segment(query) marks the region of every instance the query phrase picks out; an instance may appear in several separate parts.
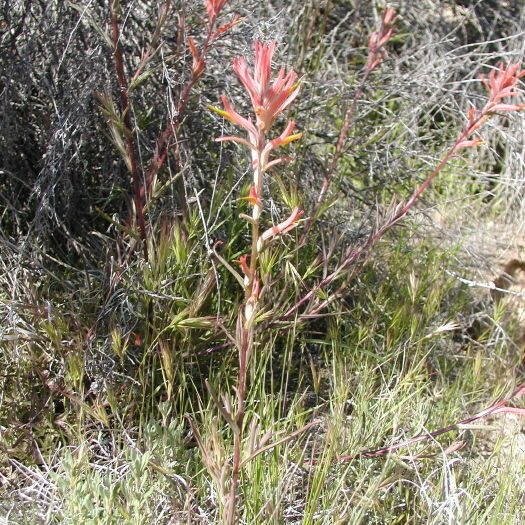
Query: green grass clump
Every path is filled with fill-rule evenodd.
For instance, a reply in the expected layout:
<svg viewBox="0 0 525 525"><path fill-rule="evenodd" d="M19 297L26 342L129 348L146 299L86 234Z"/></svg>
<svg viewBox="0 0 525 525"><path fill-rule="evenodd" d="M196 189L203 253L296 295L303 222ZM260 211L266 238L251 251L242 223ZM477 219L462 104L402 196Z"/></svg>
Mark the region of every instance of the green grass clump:
<svg viewBox="0 0 525 525"><path fill-rule="evenodd" d="M515 381L517 353L487 313L485 325L475 333L465 323L472 311L472 292L444 272L452 253L427 242L417 242L403 234L384 242L338 302L333 302L325 317L309 322L267 326L258 343L250 374L245 451L269 446L244 466L241 482L243 523L450 523L522 522L523 516L519 480L522 475L508 435L489 441L487 422L401 449L387 457L340 459L445 426L473 413L510 390ZM218 347L225 338L212 322L213 312L222 307L224 327L230 326L240 300L231 284L220 285L220 304L213 270L207 267L197 220L157 238L153 265L142 269L141 280L123 278L120 286L135 305L135 319L126 332L121 316L109 317L97 342L113 359L112 370L100 391L94 390L90 357L78 337L66 353L63 347L78 325L59 316L34 326L35 337L21 344L3 342L3 359L16 350L27 356L17 378L20 391L31 388L41 397L39 417L32 424L31 433L14 425L8 397L3 398L2 419L10 431L2 435L4 470L13 480L4 487L2 507L14 523L129 524L172 523L217 523L223 503L219 496L232 448L232 437L209 394L228 396L235 376L235 352L230 346ZM288 266L283 282L291 282L305 271L303 261L276 257L267 270L275 274ZM54 377L40 377L42 359L54 364ZM195 439L200 440L213 462L202 456ZM33 506L23 507L21 501L31 495ZM225 470L213 471L211 464L223 464ZM20 445L31 434L32 447ZM25 474L15 473L22 463Z"/></svg>

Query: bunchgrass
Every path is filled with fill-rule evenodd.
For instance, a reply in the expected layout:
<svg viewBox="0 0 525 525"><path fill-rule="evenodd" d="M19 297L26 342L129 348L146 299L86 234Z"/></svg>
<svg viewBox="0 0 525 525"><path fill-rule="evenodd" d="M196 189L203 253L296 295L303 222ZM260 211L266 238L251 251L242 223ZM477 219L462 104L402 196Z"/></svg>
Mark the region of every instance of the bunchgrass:
<svg viewBox="0 0 525 525"><path fill-rule="evenodd" d="M485 323L475 334L464 322L471 314L472 291L444 272L454 253L398 233L378 247L377 255L351 284L345 299L313 324L304 323L298 328L269 327L258 343L250 373L247 440L276 444L244 466L241 479L241 520L245 523L488 523L498 520L517 524L523 519L520 460L516 438L497 432L506 422L484 421L379 458L346 458L367 449L375 449L463 419L513 388L518 351L507 338L499 336L498 312L485 311ZM5 479L2 508L10 523L216 523L220 516L219 473L211 476L195 443L194 425L211 456L225 459L231 452L232 436L210 398L205 380L216 393L232 383L235 366L231 347L212 349L218 337L206 324L205 311L214 311L217 294L210 294L203 312L197 312L195 294L208 275L185 263L205 255L191 239L198 239L199 224L195 220L193 232L186 232L183 246L177 228L170 235L158 237L154 262L133 285L144 301L141 350L111 329L117 380L103 395L95 392L81 401L71 394L57 415L58 392L44 406L45 416L34 423L31 433L18 429L19 440L3 435L4 458L13 477ZM67 351L65 384L75 392L82 391L82 352L78 346ZM73 335L59 319L43 326L48 353L57 342ZM222 289L221 302L236 305L240 298ZM25 349L33 356L43 342L32 342ZM19 443L32 435L34 445L23 450ZM309 430L292 434L310 422L316 422ZM3 420L8 401L4 393ZM141 332L137 321L133 338ZM4 342L4 352L13 351Z"/></svg>

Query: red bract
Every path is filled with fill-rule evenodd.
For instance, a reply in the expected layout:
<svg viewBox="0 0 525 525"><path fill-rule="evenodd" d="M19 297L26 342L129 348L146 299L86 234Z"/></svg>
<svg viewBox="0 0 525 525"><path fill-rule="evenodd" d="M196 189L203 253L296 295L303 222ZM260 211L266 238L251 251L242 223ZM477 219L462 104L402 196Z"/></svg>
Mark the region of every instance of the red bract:
<svg viewBox="0 0 525 525"><path fill-rule="evenodd" d="M507 64L499 63L497 68L492 70L487 79L486 75L480 78L489 93L488 99L484 107L480 111L473 107L468 110L467 117L467 124L464 132L458 141L454 149L457 150L469 147L474 147L483 142L480 138L469 139L487 120L492 115L497 112L502 111L506 112L519 111L525 109L525 104L521 103L503 103L502 99L508 97L514 97L522 95L523 91L519 88L518 84L521 77L525 76L525 70L521 70L520 64Z"/></svg>
<svg viewBox="0 0 525 525"><path fill-rule="evenodd" d="M227 119L229 121L243 128L248 132L249 136L252 141L254 146L256 146L256 137L258 134L257 130L251 119L243 117L234 110L232 105L226 97L222 94L221 99L224 109L225 110L211 106L208 108ZM227 137L222 137L222 140L233 140L233 138Z"/></svg>
<svg viewBox="0 0 525 525"><path fill-rule="evenodd" d="M210 22L214 22L218 15L228 0L206 0L206 7L208 15Z"/></svg>
<svg viewBox="0 0 525 525"><path fill-rule="evenodd" d="M205 62L203 58L200 50L198 49L194 39L190 37L188 40L188 46L192 55L193 62L192 67L192 75L196 80L202 74L205 68Z"/></svg>
<svg viewBox="0 0 525 525"><path fill-rule="evenodd" d="M511 64L507 65L500 63L497 68L491 71L488 78L482 76L481 80L489 92L489 99L483 111L487 113L498 111L518 111L525 108L525 104L503 104L499 102L504 98L509 97L518 96L522 94L521 90L518 86L519 79L525 75L525 70L520 69L520 64Z"/></svg>
<svg viewBox="0 0 525 525"><path fill-rule="evenodd" d="M265 132L269 130L276 117L286 109L297 96L299 89L297 82L298 76L293 70L286 71L285 68L281 68L275 80L270 84L272 59L276 48L276 42L261 43L255 41L254 48L254 70L252 74L244 57L234 58L233 69L250 96L257 119L257 125L261 131Z"/></svg>
<svg viewBox="0 0 525 525"><path fill-rule="evenodd" d="M295 127L295 122L292 120L288 122L286 127L280 136L270 141L264 150L269 151L278 147L286 145L296 140L302 139L302 133L297 133L293 134Z"/></svg>
<svg viewBox="0 0 525 525"><path fill-rule="evenodd" d="M300 208L295 208L289 218L277 225L272 227L267 230L261 235L261 239L263 242L271 239L278 235L288 232L297 226L299 220L305 212L298 209Z"/></svg>
<svg viewBox="0 0 525 525"><path fill-rule="evenodd" d="M247 198L248 202L254 206L259 204L259 207L262 203L257 193L255 186L251 186L250 189L249 194Z"/></svg>
<svg viewBox="0 0 525 525"><path fill-rule="evenodd" d="M387 8L383 13L381 21L381 26L379 30L372 32L369 38L368 48L369 52L367 63L365 67L370 71L376 68L383 60L385 52L384 47L394 34L393 23L396 17L395 9L391 8Z"/></svg>
<svg viewBox="0 0 525 525"><path fill-rule="evenodd" d="M227 32L240 22L241 18L237 15L235 15L232 20L218 27L214 32L212 38L215 39Z"/></svg>
<svg viewBox="0 0 525 525"><path fill-rule="evenodd" d="M243 255L237 261L239 264L245 277L249 279L251 275L251 272L249 266L247 262L247 255Z"/></svg>

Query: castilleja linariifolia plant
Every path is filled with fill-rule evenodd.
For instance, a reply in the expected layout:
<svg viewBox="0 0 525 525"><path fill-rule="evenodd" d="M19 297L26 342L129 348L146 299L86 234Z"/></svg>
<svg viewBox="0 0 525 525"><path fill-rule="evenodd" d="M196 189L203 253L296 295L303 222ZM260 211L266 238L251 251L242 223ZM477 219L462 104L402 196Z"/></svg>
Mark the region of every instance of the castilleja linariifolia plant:
<svg viewBox="0 0 525 525"><path fill-rule="evenodd" d="M227 506L227 522L236 522L235 511L240 470L242 461L242 444L248 369L252 352L257 313L261 290L259 271L259 257L266 244L296 227L304 212L295 207L286 220L265 230L261 228L265 200L264 189L264 179L270 168L281 162L282 158L273 158L272 153L277 149L301 138L302 133L294 133L296 123L290 119L280 133L272 133L272 129L278 117L287 109L297 96L299 91L298 75L292 70L280 69L272 80L272 59L276 49L276 42L254 42L254 66L252 71L244 57L236 58L233 62L233 70L248 93L253 107L253 115L246 117L237 113L231 103L225 96L221 97L223 109L215 107L209 108L246 132L243 136L221 136L217 141L233 141L250 149L253 172L253 181L246 199L252 207L251 215L241 215L251 226L251 246L248 253L240 257L239 263L243 276L236 272L231 265L223 261L244 288L244 304L238 315L236 343L239 354L239 369L236 388L237 406L226 415L234 434L234 444L230 488Z"/></svg>
<svg viewBox="0 0 525 525"><path fill-rule="evenodd" d="M261 228L265 206L264 179L272 167L284 160L272 154L276 149L301 138L302 133L295 133L295 122L291 120L281 126L281 133L272 131L278 118L297 97L299 90L298 76L294 71L281 68L273 80L271 67L276 43L255 42L253 71L244 57L233 60L233 70L248 93L253 107L253 115L241 116L226 97L222 96L222 108L210 107L213 111L240 128L244 134L218 137L217 141L233 141L249 149L253 168L253 181L246 199L252 207L251 215L241 214L251 227L251 248L238 261L242 274L236 271L231 264L214 251L215 255L234 276L244 289L244 300L238 314L236 335L232 338L238 351L239 361L235 392L236 403L223 394L221 399L210 389L213 400L233 432L233 454L220 465L213 459L196 428L195 432L207 467L215 479L220 490L223 509L223 523L238 524L239 492L239 479L242 468L263 450L268 450L274 446L266 444L271 433L253 448L248 443L253 439L244 439L247 390L247 377L254 346L257 323L257 314L263 288L260 281L260 255L268 243L296 227L303 214L299 208L293 209L286 220L267 229ZM389 230L404 218L445 165L463 149L477 146L482 141L474 135L493 114L501 112L512 112L524 109L524 105L502 101L522 94L517 84L524 74L519 65L501 65L482 80L489 93L488 101L482 109L470 108L465 127L434 169L414 191L409 199L395 207L385 222L372 232L362 246L350 248L342 263L289 309L281 318L287 318L315 296L318 290L332 283L340 274L367 257L372 247ZM371 35L369 43L369 57L365 67L365 79L384 59L384 46L392 37L395 12L388 8L383 15L380 29ZM332 163L326 175L317 206L312 215L314 220L343 149L354 108L350 107L346 114ZM304 431L316 422L312 422L298 432ZM358 91L357 102L362 92L362 85ZM310 221L305 228L306 233L311 225ZM331 297L338 297L339 289ZM320 306L329 304L330 298Z"/></svg>

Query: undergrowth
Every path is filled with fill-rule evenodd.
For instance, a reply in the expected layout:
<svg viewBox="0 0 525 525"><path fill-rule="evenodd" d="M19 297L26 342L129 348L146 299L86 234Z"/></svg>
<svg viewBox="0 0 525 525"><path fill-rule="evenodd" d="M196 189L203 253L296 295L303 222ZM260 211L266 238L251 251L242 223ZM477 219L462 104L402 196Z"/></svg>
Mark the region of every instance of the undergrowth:
<svg viewBox="0 0 525 525"><path fill-rule="evenodd" d="M285 333L278 327L268 328L256 349L251 374L249 439L256 444L264 439L282 443L258 455L242 473L243 523L488 523L496 517L506 523L519 523L523 517L520 467L511 454L499 453L504 441L484 449L483 428L461 429L424 444L411 445L387 457L340 459L449 424L509 391L515 381L519 352L501 332L497 311L486 312L484 325L474 333L463 322L472 301L471 291L444 272L453 254L429 243L410 239L407 232L382 244L377 257L365 267L343 301L320 320ZM195 306L195 290L201 290L207 275L194 276L194 265L185 265L187 254L196 248L188 240L197 237L197 229L182 245L176 229L155 251L167 256L156 261L163 269L157 278L166 283L147 296L147 285L156 285L150 269L143 269L138 283L149 317L147 335L134 325L132 336L116 335L117 326L110 327L113 357L122 367L99 393L86 385L86 358L77 342L64 354L65 385L41 398L41 416L29 425L11 426L12 434L2 434L3 449L8 451L9 470L4 472L3 511L12 523L216 523L218 513L217 488L200 455L186 413L199 420L200 435L211 455L228 455L232 437L205 389L205 379L218 390L234 380L232 348L213 349L216 336L197 313L180 316L181 305ZM56 334L40 332L39 341L26 342L35 369L54 344L61 345L75 334L54 320ZM220 296L224 304L238 304L240 298L229 294L226 285ZM316 427L294 436L294 432L314 420ZM33 397L38 397L38 382L32 382ZM215 309L210 297L204 311ZM10 403L4 388L3 408ZM19 388L29 380L20 376ZM79 393L64 396L62 389Z"/></svg>

